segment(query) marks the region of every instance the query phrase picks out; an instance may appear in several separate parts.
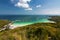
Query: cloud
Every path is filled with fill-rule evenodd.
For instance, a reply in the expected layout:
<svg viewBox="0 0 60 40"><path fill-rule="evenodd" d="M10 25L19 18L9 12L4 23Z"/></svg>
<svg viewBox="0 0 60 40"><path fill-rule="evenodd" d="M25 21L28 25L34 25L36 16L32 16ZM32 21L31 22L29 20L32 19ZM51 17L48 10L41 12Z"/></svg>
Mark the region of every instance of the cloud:
<svg viewBox="0 0 60 40"><path fill-rule="evenodd" d="M44 14L53 15L59 15L60 13L60 9L48 9L43 11Z"/></svg>
<svg viewBox="0 0 60 40"><path fill-rule="evenodd" d="M32 10L32 9L28 3L29 2L30 4L31 0L18 0L18 2L17 2L13 5L20 8L21 7L27 10ZM16 0L11 0L13 2Z"/></svg>
<svg viewBox="0 0 60 40"><path fill-rule="evenodd" d="M46 11L46 13L51 14L55 14L53 15L57 14L55 15L60 14L60 11L54 10L55 11L51 10L53 11Z"/></svg>
<svg viewBox="0 0 60 40"><path fill-rule="evenodd" d="M60 8L47 8L49 9L44 9L40 10L40 9L34 11L33 13L36 15L60 15Z"/></svg>
<svg viewBox="0 0 60 40"><path fill-rule="evenodd" d="M27 8L29 9L24 9L27 10L32 10L32 8Z"/></svg>
<svg viewBox="0 0 60 40"><path fill-rule="evenodd" d="M42 5L37 5L36 8L40 8L41 6Z"/></svg>

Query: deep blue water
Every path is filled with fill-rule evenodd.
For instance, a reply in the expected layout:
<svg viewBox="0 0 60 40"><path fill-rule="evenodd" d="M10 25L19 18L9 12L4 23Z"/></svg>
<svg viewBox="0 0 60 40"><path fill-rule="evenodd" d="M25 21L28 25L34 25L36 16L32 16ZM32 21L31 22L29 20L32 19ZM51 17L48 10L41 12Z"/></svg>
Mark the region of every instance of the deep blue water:
<svg viewBox="0 0 60 40"><path fill-rule="evenodd" d="M34 21L42 19L48 19L50 17L47 15L0 15L0 20L11 20L12 21L19 20L23 22L28 21L29 22L30 21Z"/></svg>

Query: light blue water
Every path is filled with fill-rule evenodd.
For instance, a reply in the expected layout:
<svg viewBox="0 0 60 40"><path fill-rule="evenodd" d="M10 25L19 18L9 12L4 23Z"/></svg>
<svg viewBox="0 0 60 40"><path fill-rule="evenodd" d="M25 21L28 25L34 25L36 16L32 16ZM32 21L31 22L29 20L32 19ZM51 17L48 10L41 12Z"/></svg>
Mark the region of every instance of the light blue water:
<svg viewBox="0 0 60 40"><path fill-rule="evenodd" d="M13 24L11 25L18 26L23 26L32 24L37 23L49 22L48 18L50 17L47 15L0 15L0 19L5 20L9 20L13 21Z"/></svg>
<svg viewBox="0 0 60 40"><path fill-rule="evenodd" d="M46 19L41 19L36 21L30 22L24 22L18 21L14 21L13 25L16 26L24 26L33 24L38 23L47 23L52 22L50 20Z"/></svg>

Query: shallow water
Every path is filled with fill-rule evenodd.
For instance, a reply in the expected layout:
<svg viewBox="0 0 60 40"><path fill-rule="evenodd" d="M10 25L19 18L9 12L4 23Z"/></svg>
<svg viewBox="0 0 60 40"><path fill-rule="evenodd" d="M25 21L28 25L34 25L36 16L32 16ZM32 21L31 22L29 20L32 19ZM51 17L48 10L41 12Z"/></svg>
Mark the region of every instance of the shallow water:
<svg viewBox="0 0 60 40"><path fill-rule="evenodd" d="M17 26L23 26L30 25L36 23L43 23L47 22L46 23L51 21L47 19L41 19L36 21L27 22L15 21L14 22L12 25Z"/></svg>

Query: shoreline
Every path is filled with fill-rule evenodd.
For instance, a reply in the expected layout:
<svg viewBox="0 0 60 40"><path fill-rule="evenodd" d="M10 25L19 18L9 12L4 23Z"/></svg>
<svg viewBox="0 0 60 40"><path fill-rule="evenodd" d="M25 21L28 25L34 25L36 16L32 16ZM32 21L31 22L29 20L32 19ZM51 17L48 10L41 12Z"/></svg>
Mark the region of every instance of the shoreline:
<svg viewBox="0 0 60 40"><path fill-rule="evenodd" d="M10 28L11 29L18 28L16 27L21 27L34 24L37 23L56 23L53 21L46 21L40 22L41 21L33 22L28 23L30 22L25 23L25 22L21 24L22 23L14 23L14 21L11 21L13 22L9 24Z"/></svg>

